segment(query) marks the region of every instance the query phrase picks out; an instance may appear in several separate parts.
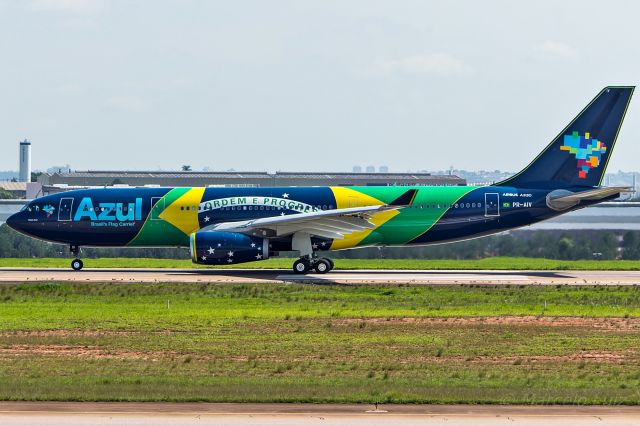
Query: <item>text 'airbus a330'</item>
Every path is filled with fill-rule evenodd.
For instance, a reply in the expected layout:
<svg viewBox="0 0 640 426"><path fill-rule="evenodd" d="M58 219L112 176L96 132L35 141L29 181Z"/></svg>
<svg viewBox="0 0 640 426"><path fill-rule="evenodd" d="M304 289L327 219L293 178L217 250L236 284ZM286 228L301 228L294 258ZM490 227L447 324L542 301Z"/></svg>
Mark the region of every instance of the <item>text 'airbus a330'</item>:
<svg viewBox="0 0 640 426"><path fill-rule="evenodd" d="M189 247L192 261L204 265L226 265L267 259L286 251L297 251L301 257L292 265L295 273L326 273L334 267L331 260L318 254L328 251L371 246L408 246L450 242L492 234L532 224L577 209L616 198L629 188L600 186L634 89L630 87L606 87L552 141L526 168L509 179L490 186L458 186L286 187L239 188L235 187L111 188L76 190L34 199L7 220L8 225L20 232L44 240L68 244L73 255L72 268L78 270L84 265L78 257L81 246L112 247Z"/></svg>

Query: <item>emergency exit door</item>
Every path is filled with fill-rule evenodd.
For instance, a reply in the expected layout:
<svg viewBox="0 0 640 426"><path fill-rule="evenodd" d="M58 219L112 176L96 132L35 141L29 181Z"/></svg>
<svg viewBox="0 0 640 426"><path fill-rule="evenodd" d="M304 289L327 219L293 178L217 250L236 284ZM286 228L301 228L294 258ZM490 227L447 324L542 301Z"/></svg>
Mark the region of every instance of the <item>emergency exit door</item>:
<svg viewBox="0 0 640 426"><path fill-rule="evenodd" d="M485 216L500 216L499 194L497 193L485 193Z"/></svg>
<svg viewBox="0 0 640 426"><path fill-rule="evenodd" d="M58 221L72 221L72 210L73 206L74 198L65 198L60 198L58 213Z"/></svg>

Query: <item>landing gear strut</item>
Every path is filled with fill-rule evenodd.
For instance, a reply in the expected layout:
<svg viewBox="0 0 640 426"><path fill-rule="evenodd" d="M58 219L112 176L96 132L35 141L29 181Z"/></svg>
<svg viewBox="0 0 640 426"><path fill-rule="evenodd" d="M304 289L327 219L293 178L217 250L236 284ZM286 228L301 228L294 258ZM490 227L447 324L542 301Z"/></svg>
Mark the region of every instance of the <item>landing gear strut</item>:
<svg viewBox="0 0 640 426"><path fill-rule="evenodd" d="M80 247L76 245L70 245L70 253L76 258L71 262L71 266L73 270L78 271L82 269L83 267L83 261L79 259Z"/></svg>

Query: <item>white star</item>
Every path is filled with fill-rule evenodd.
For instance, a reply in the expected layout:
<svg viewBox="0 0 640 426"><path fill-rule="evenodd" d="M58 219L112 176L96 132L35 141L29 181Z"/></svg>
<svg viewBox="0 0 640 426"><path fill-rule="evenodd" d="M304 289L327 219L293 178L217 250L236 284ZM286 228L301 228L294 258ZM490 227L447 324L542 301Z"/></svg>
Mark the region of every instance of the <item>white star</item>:
<svg viewBox="0 0 640 426"><path fill-rule="evenodd" d="M206 261L207 257L206 259L206 255L205 257L204 255L200 258L204 261Z"/></svg>
<svg viewBox="0 0 640 426"><path fill-rule="evenodd" d="M215 251L216 250L211 247L209 247L208 252L210 254L214 254Z"/></svg>
<svg viewBox="0 0 640 426"><path fill-rule="evenodd" d="M262 259L262 255L260 254L258 254L254 257L258 260Z"/></svg>
<svg viewBox="0 0 640 426"><path fill-rule="evenodd" d="M283 212L279 215L284 216L285 216L285 213Z"/></svg>
<svg viewBox="0 0 640 426"><path fill-rule="evenodd" d="M326 244L325 242L322 242L321 245L322 246L324 247Z"/></svg>
<svg viewBox="0 0 640 426"><path fill-rule="evenodd" d="M209 222L210 218L209 216L205 216L204 219L205 222Z"/></svg>
<svg viewBox="0 0 640 426"><path fill-rule="evenodd" d="M289 194L285 192L286 193L282 194L282 197L285 198L289 198Z"/></svg>
<svg viewBox="0 0 640 426"><path fill-rule="evenodd" d="M251 247L253 248L257 245L255 243L251 243Z"/></svg>
<svg viewBox="0 0 640 426"><path fill-rule="evenodd" d="M228 263L232 263L234 261L230 258L226 261L228 261Z"/></svg>
<svg viewBox="0 0 640 426"><path fill-rule="evenodd" d="M313 249L317 249L318 247L318 246L315 242L312 246Z"/></svg>
<svg viewBox="0 0 640 426"><path fill-rule="evenodd" d="M234 253L233 251L229 251L228 254L229 257L233 257Z"/></svg>

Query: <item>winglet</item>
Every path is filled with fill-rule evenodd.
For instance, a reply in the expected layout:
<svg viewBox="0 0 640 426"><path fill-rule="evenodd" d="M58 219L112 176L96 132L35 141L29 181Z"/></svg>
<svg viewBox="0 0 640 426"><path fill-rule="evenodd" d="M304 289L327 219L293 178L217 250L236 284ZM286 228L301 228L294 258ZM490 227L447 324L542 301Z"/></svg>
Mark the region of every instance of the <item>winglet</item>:
<svg viewBox="0 0 640 426"><path fill-rule="evenodd" d="M418 190L416 189L410 189L388 204L390 206L406 206L411 205L415 198L417 194Z"/></svg>

